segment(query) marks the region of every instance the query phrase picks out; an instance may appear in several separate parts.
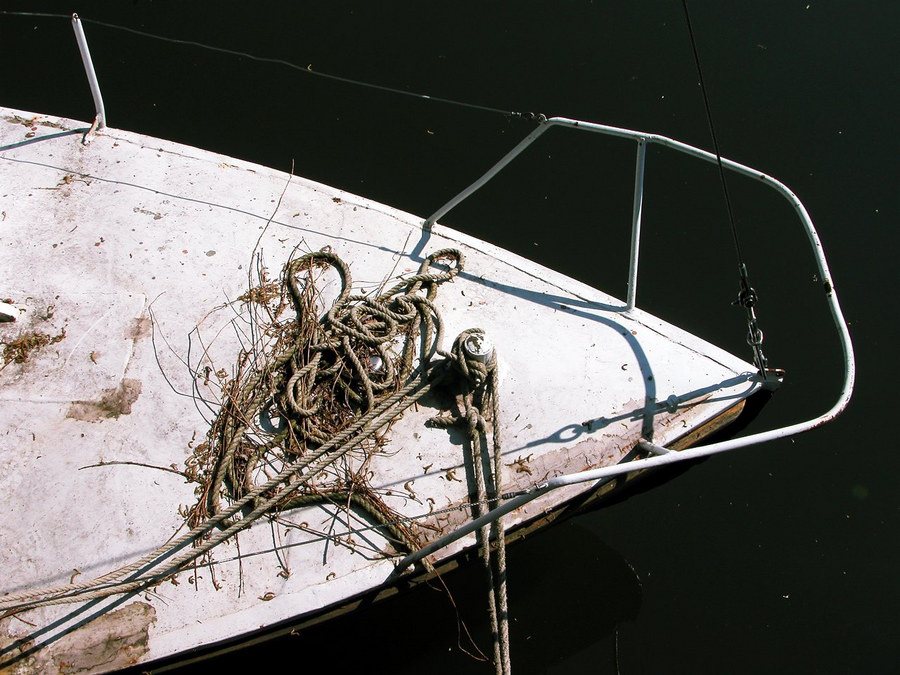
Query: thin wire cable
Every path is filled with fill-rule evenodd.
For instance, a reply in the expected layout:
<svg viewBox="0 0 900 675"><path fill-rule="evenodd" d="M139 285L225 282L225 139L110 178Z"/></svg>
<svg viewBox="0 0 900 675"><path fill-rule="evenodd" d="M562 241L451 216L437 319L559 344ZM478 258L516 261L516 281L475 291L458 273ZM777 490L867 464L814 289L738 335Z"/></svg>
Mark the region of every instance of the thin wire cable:
<svg viewBox="0 0 900 675"><path fill-rule="evenodd" d="M303 73L338 82L418 99L437 102L485 112L496 113L506 116L531 118L532 114L506 110L499 108L404 90L393 87L366 82L324 72L313 70L311 64L305 67L286 60L272 57L259 56L238 50L215 46L191 40L187 40L160 35L117 24L81 17L81 22L130 33L143 37L181 45L191 46L229 55L245 58L258 62L281 65ZM0 15L54 18L70 20L72 15L37 12L0 11Z"/></svg>
<svg viewBox="0 0 900 675"><path fill-rule="evenodd" d="M682 4L697 72L711 138L715 154L728 215L731 231L739 263L739 267L743 267L744 261L739 239L737 229L723 165L707 91L704 79L695 37L686 0L682 0Z"/></svg>
<svg viewBox="0 0 900 675"><path fill-rule="evenodd" d="M750 283L748 271L743 256L719 147L698 51L688 8L687 0L682 0L682 4L706 112L707 119L714 149L736 254L738 259L738 268L741 288L736 303L744 307L747 316L748 330L746 341L753 351L755 364L761 376L765 378L767 370L767 360L762 350L763 334L759 327L755 307L758 301L757 295Z"/></svg>

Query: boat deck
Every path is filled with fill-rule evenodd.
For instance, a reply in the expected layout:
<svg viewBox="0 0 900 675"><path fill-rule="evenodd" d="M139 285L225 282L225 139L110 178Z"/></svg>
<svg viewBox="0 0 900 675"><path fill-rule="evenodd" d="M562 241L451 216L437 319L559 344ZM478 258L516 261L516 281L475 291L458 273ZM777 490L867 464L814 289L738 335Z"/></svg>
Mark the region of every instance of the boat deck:
<svg viewBox="0 0 900 675"><path fill-rule="evenodd" d="M290 257L328 247L351 265L355 293L371 294L418 270L424 255L449 247L465 254L465 269L451 282L441 285L435 303L443 316L446 349L461 330L482 328L497 350L505 476L501 492L519 492L557 475L618 463L631 454L641 437L664 446L729 413L760 386L752 365L670 324L549 269L438 224L426 231L421 218L312 181L194 148L114 129L104 129L85 146L79 133L40 140L87 124L4 109L0 113L0 241L4 273L0 297L14 308L15 322L0 323L4 352L0 383L4 433L0 437L0 485L5 505L0 541L3 594L76 584L141 558L184 529L184 510L198 499L184 466L203 443L251 326L243 296L262 281L276 281ZM0 661L27 670L60 663L111 634L131 637L108 659L111 665L151 660L327 609L382 586L390 579L400 554L366 515L339 503L318 503L265 519L213 550L211 556L144 592L88 603L44 607L0 619ZM383 446L366 460L369 484L393 513L415 520L423 544L471 519L469 475L460 432L425 425L447 403L434 395L408 411L391 427ZM591 483L550 492L505 517L506 528L522 525L592 489ZM436 564L474 544L471 534L431 556Z"/></svg>

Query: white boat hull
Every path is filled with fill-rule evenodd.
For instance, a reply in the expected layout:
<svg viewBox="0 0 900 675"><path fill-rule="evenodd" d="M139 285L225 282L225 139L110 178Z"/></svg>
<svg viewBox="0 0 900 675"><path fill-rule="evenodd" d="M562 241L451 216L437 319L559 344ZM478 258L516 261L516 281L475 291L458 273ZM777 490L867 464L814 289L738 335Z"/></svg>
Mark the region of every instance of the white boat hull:
<svg viewBox="0 0 900 675"><path fill-rule="evenodd" d="M184 509L197 501L194 486L179 472L207 436L221 396L217 371L231 377L240 346L241 297L257 279L259 259L275 280L290 256L328 246L351 265L356 292L371 292L417 270L424 254L449 247L465 253L466 269L437 293L448 342L465 328L482 327L499 355L504 477L502 492L525 491L553 476L621 462L643 437L665 446L736 410L760 386L752 365L686 332L549 269L440 225L426 231L416 216L280 171L125 131L105 129L84 146L79 134L16 145L87 124L3 109L0 117L0 171L4 284L0 294L16 311L16 321L0 324L0 337L7 346L26 336L47 336L19 362L11 355L0 373L4 433L0 437L0 485L6 506L0 544L4 594L77 584L139 559L184 529ZM400 554L364 515L340 505L317 504L259 521L197 563L143 591L91 602L40 607L0 618L0 662L15 672L56 672L77 655L86 673L164 658L335 608L390 584ZM425 425L438 410L435 399L425 399L392 426L385 447L370 460L370 484L394 513L417 520L423 543L471 520L470 491L459 433ZM588 482L544 494L503 518L509 531L534 521L596 487ZM430 556L437 566L475 543L471 534Z"/></svg>

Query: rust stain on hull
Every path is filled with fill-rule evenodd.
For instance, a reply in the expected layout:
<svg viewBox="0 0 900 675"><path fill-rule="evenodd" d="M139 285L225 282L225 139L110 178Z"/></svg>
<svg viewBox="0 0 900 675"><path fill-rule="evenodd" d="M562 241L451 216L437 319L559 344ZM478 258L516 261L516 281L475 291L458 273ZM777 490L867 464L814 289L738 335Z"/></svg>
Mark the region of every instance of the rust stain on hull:
<svg viewBox="0 0 900 675"><path fill-rule="evenodd" d="M121 415L130 414L133 403L138 399L142 389L142 384L140 380L126 378L115 388L105 390L100 398L95 401L73 401L65 417L88 422L95 422L110 418L117 418Z"/></svg>
<svg viewBox="0 0 900 675"><path fill-rule="evenodd" d="M132 321L132 322L127 328L125 334L126 339L138 340L150 336L152 327L151 320L147 317L141 317Z"/></svg>
<svg viewBox="0 0 900 675"><path fill-rule="evenodd" d="M633 451L640 437L640 428L634 427L621 436L604 435L600 438L586 438L568 447L559 448L536 458L523 458L509 465L515 468L527 466L527 470L508 473L502 491L523 490L549 478L571 471L584 471L617 464ZM646 471L637 470L622 475L592 491L586 483L582 489L577 487L564 488L572 492L571 501L547 510L541 507L541 497L523 510L523 523L507 533L507 540L511 541L543 527L565 515L595 503L641 475ZM744 405L743 400L703 424L669 443L668 448L678 451L688 448L732 423L742 412ZM425 521L431 528L429 539L435 539L443 533L465 525L471 517L471 510L461 508L444 513Z"/></svg>
<svg viewBox="0 0 900 675"><path fill-rule="evenodd" d="M100 617L62 637L54 643L0 669L0 675L21 675L36 673L48 673L58 675L93 675L115 671L136 664L148 650L149 628L156 620L156 610L145 602L135 602ZM22 651L29 652L30 642L19 646Z"/></svg>

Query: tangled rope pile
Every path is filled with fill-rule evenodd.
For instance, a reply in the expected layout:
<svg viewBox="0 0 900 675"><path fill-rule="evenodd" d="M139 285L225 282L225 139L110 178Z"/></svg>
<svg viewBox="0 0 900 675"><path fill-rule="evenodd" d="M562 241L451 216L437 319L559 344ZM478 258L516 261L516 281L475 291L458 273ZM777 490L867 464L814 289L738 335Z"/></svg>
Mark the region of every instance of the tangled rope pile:
<svg viewBox="0 0 900 675"><path fill-rule="evenodd" d="M228 384L225 401L212 425L200 475L199 500L190 512L190 524L198 524L218 512L222 494L236 501L254 489L254 476L259 465L286 464L307 456L408 382L418 364L421 373L439 349L443 331L441 318L433 303L439 284L454 278L465 264L461 252L445 248L426 257L418 271L377 296L351 295L352 280L349 266L329 249L306 254L291 261L284 268L282 292L275 307L293 306L295 319L278 322L278 308L271 313L276 320L260 330L272 346L266 354L242 353L240 375ZM379 521L392 521L390 510L365 487L364 464L377 442L363 449L356 468L330 471L327 481L307 471L308 481L280 506L287 509L325 494L351 498ZM321 320L318 316L316 279L328 269L335 270L340 278L340 294ZM394 536L408 547L412 544L410 531L394 526ZM437 262L447 265L443 270L432 269Z"/></svg>
<svg viewBox="0 0 900 675"><path fill-rule="evenodd" d="M457 373L458 415L431 419L435 426L461 425L466 431L475 484L470 497L474 517L479 517L500 500L501 466L496 356L476 357L466 342L484 336L479 328L458 335L450 354L442 351L443 324L434 303L438 285L457 276L465 260L456 249L442 249L425 258L417 274L405 278L378 296L351 295L350 267L328 249L292 259L285 267L280 292L263 284L247 293L245 301L267 304L271 323L256 326L257 341L239 355L235 378L226 386L220 410L211 425L208 439L192 458L191 472L198 485L198 502L187 512L190 531L134 562L90 582L11 595L0 601L0 610L15 612L35 607L96 599L152 586L246 528L261 517L328 498L357 506L377 521L392 541L412 551L420 545L401 517L380 500L367 485L365 465L381 441L378 434L438 384L448 384L452 372ZM479 532L481 554L489 585L489 607L494 638L494 660L498 673L510 673L503 523L497 520ZM340 276L340 295L323 317L318 318L316 280L329 268ZM351 452L358 454L355 462L337 462ZM286 307L293 307L294 318L280 318ZM268 477L265 467L281 467L276 476ZM221 506L222 496L231 504Z"/></svg>
<svg viewBox="0 0 900 675"><path fill-rule="evenodd" d="M341 296L318 327L307 313L298 309L295 327L326 338L316 342L289 345L291 322L279 334L267 366L253 366L260 354L242 353L239 363L249 373L225 403L214 425L222 452L216 455L209 448L202 453L208 463L196 469L198 477L211 479L200 487L204 496L190 513L192 528L139 559L90 581L9 594L0 599L0 611L13 613L37 607L92 600L151 587L245 529L260 518L283 507L295 492L308 488L312 479L334 465L336 461L374 436L433 388L431 356L438 353L444 327L433 303L437 285L456 276L465 264L461 252L447 248L426 257L418 273L401 281L389 291L378 296L389 315L410 317L402 324L390 316L368 318L360 311L351 309L350 303L368 299L349 295L350 271L328 251L316 252L293 261L284 272L293 302L299 297L310 297L293 276L318 266L335 264L344 281ZM345 395L334 397L336 406L347 406L353 415L339 424L340 428L322 444L302 440L303 416L291 420L265 440L256 435L259 426L254 419L271 399L283 395L288 383L301 381L293 375L303 372L310 362L334 361L320 372L342 373L347 366L337 360L336 345L349 343L361 365L360 353L372 348L355 343L357 336L346 337L341 329L328 330L341 325L386 338L382 344L402 334L407 337L402 362L408 365L395 369L394 384L398 388L379 397ZM286 443L284 466L277 474L243 492L231 494L232 504L218 509L212 486L228 482L237 490L248 487L240 481L251 461L259 461L258 452L279 447ZM445 272L429 271L437 261L450 262ZM211 502L217 507L204 518L196 518ZM420 343L417 365L414 358L416 341ZM410 370L406 382L401 382L400 373ZM239 404L248 402L254 405L241 411Z"/></svg>

